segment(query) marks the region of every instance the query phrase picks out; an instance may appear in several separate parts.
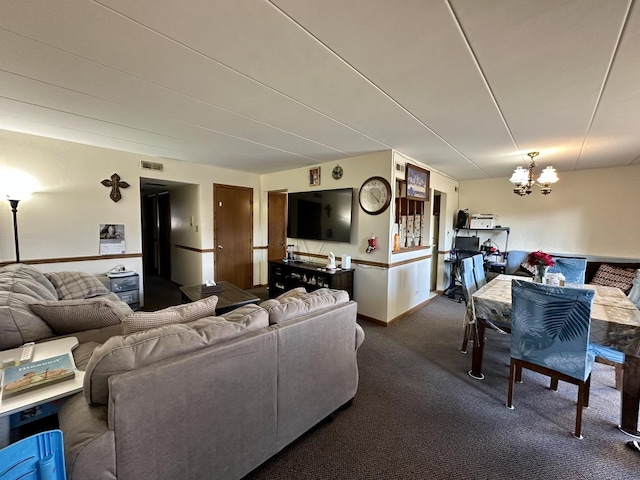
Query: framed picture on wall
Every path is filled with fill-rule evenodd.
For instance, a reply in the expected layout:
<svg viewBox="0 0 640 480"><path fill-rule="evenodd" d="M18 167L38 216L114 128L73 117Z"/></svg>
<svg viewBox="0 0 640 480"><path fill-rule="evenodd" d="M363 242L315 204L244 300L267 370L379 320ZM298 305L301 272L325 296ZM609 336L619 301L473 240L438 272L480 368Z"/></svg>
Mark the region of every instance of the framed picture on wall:
<svg viewBox="0 0 640 480"><path fill-rule="evenodd" d="M311 186L318 186L321 184L320 171L320 167L314 167L309 170L310 187Z"/></svg>
<svg viewBox="0 0 640 480"><path fill-rule="evenodd" d="M429 171L420 167L406 163L406 175L407 195L407 199L412 200L424 200L428 201L429 187Z"/></svg>

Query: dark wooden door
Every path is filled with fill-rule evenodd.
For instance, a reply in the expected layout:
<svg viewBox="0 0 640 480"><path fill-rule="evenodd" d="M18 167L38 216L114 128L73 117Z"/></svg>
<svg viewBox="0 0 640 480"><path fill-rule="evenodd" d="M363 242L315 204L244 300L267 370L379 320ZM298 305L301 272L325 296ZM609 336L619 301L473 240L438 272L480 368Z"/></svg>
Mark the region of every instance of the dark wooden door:
<svg viewBox="0 0 640 480"><path fill-rule="evenodd" d="M227 281L243 289L253 287L253 240L252 236L253 220L253 192L251 188L214 184L214 268L216 281Z"/></svg>
<svg viewBox="0 0 640 480"><path fill-rule="evenodd" d="M143 197L142 206L142 238L143 270L145 275L158 275L156 232L157 204L157 196L153 195L147 195Z"/></svg>
<svg viewBox="0 0 640 480"><path fill-rule="evenodd" d="M268 260L280 260L286 257L286 212L287 198L286 194L275 192L268 192Z"/></svg>
<svg viewBox="0 0 640 480"><path fill-rule="evenodd" d="M158 247L158 274L162 277L169 280L171 279L171 224L170 193L166 192L158 195Z"/></svg>

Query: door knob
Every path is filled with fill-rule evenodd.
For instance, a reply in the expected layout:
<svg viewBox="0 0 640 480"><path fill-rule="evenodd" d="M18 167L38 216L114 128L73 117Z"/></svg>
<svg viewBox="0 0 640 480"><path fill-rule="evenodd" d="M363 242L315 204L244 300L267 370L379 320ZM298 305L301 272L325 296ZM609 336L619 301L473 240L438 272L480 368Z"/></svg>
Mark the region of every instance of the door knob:
<svg viewBox="0 0 640 480"><path fill-rule="evenodd" d="M217 248L219 249L223 249L223 246L222 245L218 245Z"/></svg>

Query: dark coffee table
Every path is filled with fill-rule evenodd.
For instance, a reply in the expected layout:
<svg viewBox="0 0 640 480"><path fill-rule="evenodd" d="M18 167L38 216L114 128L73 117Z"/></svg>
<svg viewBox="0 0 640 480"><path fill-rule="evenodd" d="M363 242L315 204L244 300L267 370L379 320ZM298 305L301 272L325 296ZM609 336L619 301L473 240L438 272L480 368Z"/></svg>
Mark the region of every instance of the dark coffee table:
<svg viewBox="0 0 640 480"><path fill-rule="evenodd" d="M202 285L183 286L179 288L181 292L183 303L193 302L213 295L218 296L218 302L216 308L217 315L230 311L246 304L259 303L261 299L253 295L226 281L221 281L216 284L221 287L222 291L214 293L202 293Z"/></svg>

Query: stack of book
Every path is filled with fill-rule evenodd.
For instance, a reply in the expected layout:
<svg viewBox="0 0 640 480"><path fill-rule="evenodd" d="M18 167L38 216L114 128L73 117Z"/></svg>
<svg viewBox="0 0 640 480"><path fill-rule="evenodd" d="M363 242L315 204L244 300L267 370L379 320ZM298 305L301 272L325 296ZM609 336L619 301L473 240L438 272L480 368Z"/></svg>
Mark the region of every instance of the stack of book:
<svg viewBox="0 0 640 480"><path fill-rule="evenodd" d="M2 384L2 398L7 398L42 387L75 378L75 367L68 353L45 359L8 367L4 369Z"/></svg>

